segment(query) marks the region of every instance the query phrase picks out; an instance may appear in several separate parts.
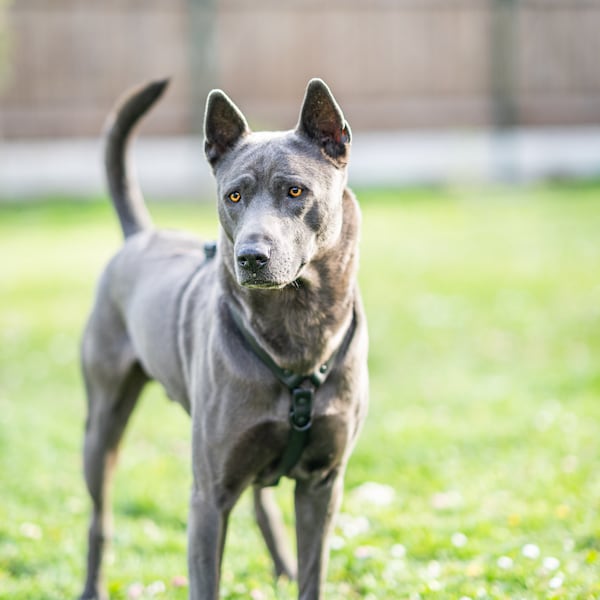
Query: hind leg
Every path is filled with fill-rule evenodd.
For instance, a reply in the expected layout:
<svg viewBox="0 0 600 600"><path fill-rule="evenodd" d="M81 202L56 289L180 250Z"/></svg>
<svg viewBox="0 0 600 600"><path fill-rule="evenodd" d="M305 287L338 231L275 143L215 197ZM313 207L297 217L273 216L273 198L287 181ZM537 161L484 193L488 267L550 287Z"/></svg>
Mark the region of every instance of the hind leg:
<svg viewBox="0 0 600 600"><path fill-rule="evenodd" d="M111 515L110 496L111 480L117 457L118 447L127 423L142 389L148 378L133 357L128 342L124 344L104 346L101 353L89 351L95 344L86 344L84 339L83 367L88 399L88 412L84 448L84 472L86 484L92 500L92 515L89 530L86 580L81 600L104 600L107 596L104 590L101 573L102 559L111 533Z"/></svg>
<svg viewBox="0 0 600 600"><path fill-rule="evenodd" d="M280 510L274 500L271 488L262 488L256 485L253 490L255 514L258 525L274 563L276 577L284 576L292 580L296 578L296 570L295 561L290 550Z"/></svg>

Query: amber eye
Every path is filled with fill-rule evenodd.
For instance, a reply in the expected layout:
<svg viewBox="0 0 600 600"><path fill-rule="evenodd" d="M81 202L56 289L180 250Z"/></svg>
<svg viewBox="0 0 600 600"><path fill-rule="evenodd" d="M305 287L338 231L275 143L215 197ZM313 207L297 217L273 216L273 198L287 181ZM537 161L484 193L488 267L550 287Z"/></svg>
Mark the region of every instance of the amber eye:
<svg viewBox="0 0 600 600"><path fill-rule="evenodd" d="M297 198L301 196L302 195L304 190L300 187L296 186L291 186L288 191L288 195L293 198Z"/></svg>
<svg viewBox="0 0 600 600"><path fill-rule="evenodd" d="M241 194L239 192L235 191L231 193L230 193L228 197L230 201L231 201L235 203L239 202L241 198Z"/></svg>

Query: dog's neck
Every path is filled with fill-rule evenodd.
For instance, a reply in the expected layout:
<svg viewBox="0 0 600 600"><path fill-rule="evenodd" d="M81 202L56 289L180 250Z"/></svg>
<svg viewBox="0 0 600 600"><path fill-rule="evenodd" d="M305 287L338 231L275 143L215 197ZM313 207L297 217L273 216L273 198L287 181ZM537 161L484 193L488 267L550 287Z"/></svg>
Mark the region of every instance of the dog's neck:
<svg viewBox="0 0 600 600"><path fill-rule="evenodd" d="M279 366L299 373L310 372L327 360L341 343L352 319L357 290L356 277L358 257L358 232L360 225L360 212L352 192L345 190L343 200L344 219L340 236L335 246L308 265L306 276L280 290L264 290L243 288L239 286L230 270L223 264L221 268L221 279L225 293L225 302L233 302L243 314L258 343L269 353Z"/></svg>

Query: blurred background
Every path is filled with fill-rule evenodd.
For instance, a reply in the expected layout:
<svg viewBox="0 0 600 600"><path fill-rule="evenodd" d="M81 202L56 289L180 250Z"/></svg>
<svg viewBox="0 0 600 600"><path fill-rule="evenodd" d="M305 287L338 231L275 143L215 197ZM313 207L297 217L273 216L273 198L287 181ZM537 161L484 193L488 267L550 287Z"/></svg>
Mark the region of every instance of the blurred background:
<svg viewBox="0 0 600 600"><path fill-rule="evenodd" d="M214 186L202 149L202 120L207 91L220 86L234 99L255 129L294 127L308 78L319 76L329 83L354 132L349 176L362 210L360 283L369 324L370 413L348 468L342 512L334 528L327 592L332 600L598 600L600 594L600 242L600 0L26 0L0 0L0 491L0 600L76 598L82 581L89 502L81 474L81 446L86 406L78 362L78 345L100 272L123 241L103 183L101 134L107 113L123 91L148 79L171 76L171 89L143 123L133 156L156 223L213 239L218 231ZM190 467L189 420L151 383L129 430L116 476L114 558L106 569L111 600L187 599L186 530ZM298 597L293 583L273 583L270 563L253 522L251 503L246 495L234 512L225 554L222 599L287 600ZM286 480L276 492L290 530L293 524L292 483Z"/></svg>
<svg viewBox="0 0 600 600"><path fill-rule="evenodd" d="M0 111L0 195L28 195L39 190L80 194L99 192L103 185L98 156L98 139L107 112L124 90L151 78L170 76L173 82L165 100L145 124L137 160L151 196L189 196L205 192L211 185L199 145L206 93L214 87L222 87L242 109L254 128L290 128L295 124L306 80L317 75L327 81L343 108L355 134L352 176L354 184L413 184L450 181L489 180L521 181L543 178L589 177L600 173L600 35L600 3L594 0L396 0L259 0L249 3L238 0L21 0L13 2L2 1Z"/></svg>

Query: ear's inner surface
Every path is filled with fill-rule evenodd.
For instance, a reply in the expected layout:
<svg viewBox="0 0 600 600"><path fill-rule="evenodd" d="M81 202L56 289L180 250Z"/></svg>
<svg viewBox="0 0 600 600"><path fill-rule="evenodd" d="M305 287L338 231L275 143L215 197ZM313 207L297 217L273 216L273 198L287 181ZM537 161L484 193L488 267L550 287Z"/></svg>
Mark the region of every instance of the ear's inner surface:
<svg viewBox="0 0 600 600"><path fill-rule="evenodd" d="M308 84L297 128L298 132L306 136L321 147L327 156L334 159L342 161L347 158L351 136L350 129L338 104L326 84L321 79L313 79Z"/></svg>
<svg viewBox="0 0 600 600"><path fill-rule="evenodd" d="M241 112L222 90L213 90L209 95L207 101L204 124L205 142L205 153L210 164L214 166L223 156L227 152L236 145L239 140L250 132L246 119Z"/></svg>

